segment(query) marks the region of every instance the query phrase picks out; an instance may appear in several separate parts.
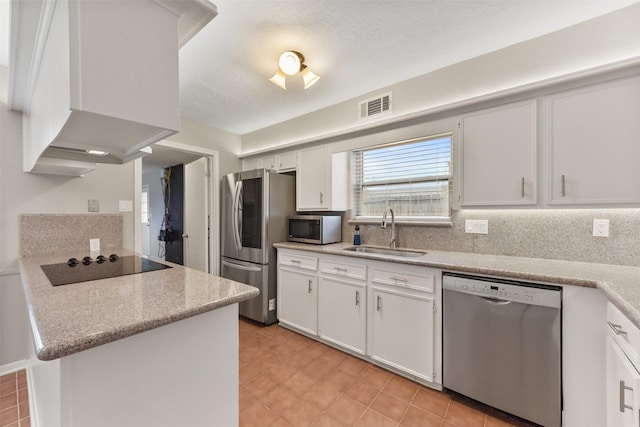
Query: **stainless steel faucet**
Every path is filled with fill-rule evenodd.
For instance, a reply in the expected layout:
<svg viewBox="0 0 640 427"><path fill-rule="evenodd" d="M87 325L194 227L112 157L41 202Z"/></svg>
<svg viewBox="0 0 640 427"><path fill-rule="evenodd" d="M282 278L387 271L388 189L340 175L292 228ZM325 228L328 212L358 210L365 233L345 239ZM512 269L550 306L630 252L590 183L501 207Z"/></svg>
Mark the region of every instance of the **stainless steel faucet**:
<svg viewBox="0 0 640 427"><path fill-rule="evenodd" d="M391 207L387 207L383 215L381 226L381 228L386 229L387 227L387 215L390 211L391 215L391 223L392 221L391 230L391 235L390 248L396 249L396 243L395 222L395 218L394 213Z"/></svg>

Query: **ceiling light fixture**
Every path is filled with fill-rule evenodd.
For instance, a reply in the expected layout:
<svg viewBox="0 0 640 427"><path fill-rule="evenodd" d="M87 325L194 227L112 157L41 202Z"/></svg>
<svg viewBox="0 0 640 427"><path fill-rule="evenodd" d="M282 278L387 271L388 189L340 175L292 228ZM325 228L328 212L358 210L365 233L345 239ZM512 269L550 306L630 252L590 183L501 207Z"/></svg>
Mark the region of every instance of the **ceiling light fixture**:
<svg viewBox="0 0 640 427"><path fill-rule="evenodd" d="M269 80L286 91L286 76L292 76L300 72L304 81L304 90L312 86L319 80L319 76L312 72L304 63L304 57L301 53L294 51L287 51L281 55L278 62L279 68L275 74Z"/></svg>

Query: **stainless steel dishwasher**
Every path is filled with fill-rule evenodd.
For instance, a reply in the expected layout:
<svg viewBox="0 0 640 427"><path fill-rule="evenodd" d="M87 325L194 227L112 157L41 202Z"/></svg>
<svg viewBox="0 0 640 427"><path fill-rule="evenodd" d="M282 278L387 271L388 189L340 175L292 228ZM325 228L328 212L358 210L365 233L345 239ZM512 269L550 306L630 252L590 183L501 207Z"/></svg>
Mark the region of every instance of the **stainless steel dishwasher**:
<svg viewBox="0 0 640 427"><path fill-rule="evenodd" d="M443 386L448 389L526 420L548 427L561 426L562 395L561 390L561 308L562 298L561 287L449 273L443 273Z"/></svg>

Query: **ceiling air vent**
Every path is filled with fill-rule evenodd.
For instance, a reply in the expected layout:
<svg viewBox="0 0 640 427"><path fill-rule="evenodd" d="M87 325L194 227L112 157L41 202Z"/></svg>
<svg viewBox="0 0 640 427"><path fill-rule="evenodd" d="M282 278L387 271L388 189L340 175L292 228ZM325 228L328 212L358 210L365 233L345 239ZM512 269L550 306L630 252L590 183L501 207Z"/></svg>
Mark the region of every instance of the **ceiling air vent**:
<svg viewBox="0 0 640 427"><path fill-rule="evenodd" d="M360 102L359 107L359 115L360 119L366 118L389 112L391 111L391 93L389 93L375 98Z"/></svg>

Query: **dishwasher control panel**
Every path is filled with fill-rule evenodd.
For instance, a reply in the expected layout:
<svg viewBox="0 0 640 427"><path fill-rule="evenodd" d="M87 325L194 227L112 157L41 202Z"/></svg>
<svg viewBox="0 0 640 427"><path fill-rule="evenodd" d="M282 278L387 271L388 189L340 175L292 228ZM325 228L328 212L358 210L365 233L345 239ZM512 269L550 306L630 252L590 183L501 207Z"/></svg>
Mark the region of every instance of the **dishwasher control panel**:
<svg viewBox="0 0 640 427"><path fill-rule="evenodd" d="M493 279L480 277L451 275L445 273L443 277L443 289L445 289L492 299L513 302L553 307L561 307L561 288L553 286L528 283L509 280Z"/></svg>

